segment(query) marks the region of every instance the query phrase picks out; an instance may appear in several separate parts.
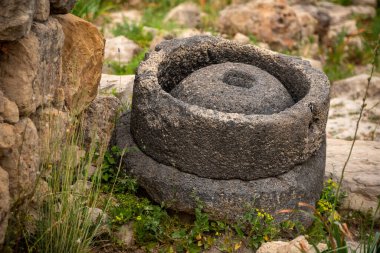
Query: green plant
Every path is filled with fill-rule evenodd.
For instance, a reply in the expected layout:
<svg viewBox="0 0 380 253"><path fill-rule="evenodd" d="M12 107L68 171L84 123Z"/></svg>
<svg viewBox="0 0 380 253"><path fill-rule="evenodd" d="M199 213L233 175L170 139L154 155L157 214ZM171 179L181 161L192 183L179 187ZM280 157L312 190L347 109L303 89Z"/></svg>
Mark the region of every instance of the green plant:
<svg viewBox="0 0 380 253"><path fill-rule="evenodd" d="M335 3L340 5L347 6L352 4L352 0L331 0L331 2Z"/></svg>
<svg viewBox="0 0 380 253"><path fill-rule="evenodd" d="M263 210L259 209L252 209L243 216L239 224L235 226L235 229L240 236L243 237L245 233L248 238L249 242L249 246L256 249L263 243L271 240L278 236L279 232L279 228L275 224L273 216Z"/></svg>
<svg viewBox="0 0 380 253"><path fill-rule="evenodd" d="M121 64L115 61L112 61L108 63L111 68L116 75L128 75L135 74L136 70L140 63L144 58L145 54L147 51L148 50L144 50L140 52L140 53L133 57L131 61L127 64Z"/></svg>
<svg viewBox="0 0 380 253"><path fill-rule="evenodd" d="M137 43L140 47L144 48L148 48L153 38L153 37L152 33L144 31L143 26L142 24L136 24L125 22L121 24L117 24L116 28L111 32L115 35L113 36L119 36L121 35L126 37L131 40L132 40Z"/></svg>
<svg viewBox="0 0 380 253"><path fill-rule="evenodd" d="M108 11L114 8L115 6L112 1L106 0L78 0L72 11L72 14L85 19L89 21L92 21Z"/></svg>

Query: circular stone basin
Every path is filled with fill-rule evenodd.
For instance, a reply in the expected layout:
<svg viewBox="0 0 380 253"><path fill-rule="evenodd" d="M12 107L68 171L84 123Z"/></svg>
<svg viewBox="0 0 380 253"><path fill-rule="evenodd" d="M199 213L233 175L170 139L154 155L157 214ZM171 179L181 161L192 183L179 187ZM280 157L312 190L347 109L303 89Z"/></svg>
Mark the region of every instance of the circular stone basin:
<svg viewBox="0 0 380 253"><path fill-rule="evenodd" d="M227 62L219 64L211 65L193 72L172 89L170 93L173 97L177 98L189 104L201 106L210 109L230 113L255 114L271 114L280 112L294 105L294 101L284 86L273 76L257 67L247 64Z"/></svg>
<svg viewBox="0 0 380 253"><path fill-rule="evenodd" d="M309 63L299 58L287 56L249 45L240 45L227 40L206 36L197 36L185 39L164 41L148 54L138 69L135 80L131 116L131 133L136 144L145 154L160 163L203 178L218 179L239 179L247 181L270 177L275 177L290 171L297 165L304 163L320 148L325 139L325 133L329 104L329 81L321 71L313 69ZM210 96L194 94L188 98L197 97L198 103L186 102L185 94L192 87L185 85L190 79L197 80L196 71L202 72L210 66L216 66L229 62L254 66L278 80L285 89L278 101L272 101L276 108L271 112L268 104L261 104L260 99L256 101L238 101L238 95L234 99L233 108L250 109L254 108L264 113L227 112L220 108L227 105L223 96L217 101L218 109L209 108L196 103L211 104ZM249 71L249 82L242 82L241 70L226 75L224 83L228 82L236 92L238 88L248 91L259 84L251 80L258 76ZM259 89L264 94L271 86L266 86ZM253 100L257 100L257 94L251 94ZM223 72L219 68L214 77ZM201 80L192 83L201 86ZM209 90L206 85L199 90ZM278 83L272 87L281 89ZM294 104L290 105L289 94ZM203 77L204 84L208 77ZM235 83L241 86L231 85Z"/></svg>

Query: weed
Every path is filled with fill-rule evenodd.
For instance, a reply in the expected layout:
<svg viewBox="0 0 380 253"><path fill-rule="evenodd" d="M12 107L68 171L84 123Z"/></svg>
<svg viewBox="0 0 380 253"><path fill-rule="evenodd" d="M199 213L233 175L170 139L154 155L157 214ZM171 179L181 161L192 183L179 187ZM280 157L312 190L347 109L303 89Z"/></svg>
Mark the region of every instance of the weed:
<svg viewBox="0 0 380 253"><path fill-rule="evenodd" d="M111 32L115 35L113 36L120 36L120 35L124 36L138 44L140 47L144 48L148 48L153 38L153 35L149 32L144 31L143 26L144 25L136 24L131 24L127 22L125 22L121 24L117 24L116 28Z"/></svg>
<svg viewBox="0 0 380 253"><path fill-rule="evenodd" d="M125 64L120 64L119 62L113 61L107 63L111 68L116 75L128 75L135 74L136 71L139 64L143 59L147 50L143 50L138 54L132 58L132 59L129 63Z"/></svg>
<svg viewBox="0 0 380 253"><path fill-rule="evenodd" d="M98 17L114 8L115 8L115 6L112 1L108 0L78 0L72 11L73 14L89 21L93 21L94 20Z"/></svg>

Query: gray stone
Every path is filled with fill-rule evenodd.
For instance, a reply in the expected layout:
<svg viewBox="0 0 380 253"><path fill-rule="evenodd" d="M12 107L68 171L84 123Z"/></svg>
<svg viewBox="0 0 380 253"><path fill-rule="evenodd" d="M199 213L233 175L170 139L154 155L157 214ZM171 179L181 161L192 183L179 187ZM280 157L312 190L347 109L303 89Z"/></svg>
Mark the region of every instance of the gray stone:
<svg viewBox="0 0 380 253"><path fill-rule="evenodd" d="M377 0L354 0L351 2L355 5L366 5L371 6L376 8L377 6Z"/></svg>
<svg viewBox="0 0 380 253"><path fill-rule="evenodd" d="M256 114L271 114L280 112L293 105L294 103L290 95L283 85L274 77L266 72L256 67L247 64L227 62L208 66L192 73L177 85L170 93L174 97L179 99L186 103L200 106L210 109L229 113Z"/></svg>
<svg viewBox="0 0 380 253"><path fill-rule="evenodd" d="M111 38L106 40L104 60L112 61L117 62L121 64L126 64L131 61L131 60L134 56L140 52L141 48L135 43L127 38L123 36L117 36L119 37Z"/></svg>
<svg viewBox="0 0 380 253"><path fill-rule="evenodd" d="M235 179L250 180L278 175L293 169L295 165L304 163L320 148L323 141L329 106L329 83L327 77L321 72L311 67L309 63L296 58L283 55L249 45L240 45L227 40L205 36L199 36L186 39L165 41L156 47L141 64L136 75L133 98L131 131L135 141L143 152L158 162L172 166L182 171L216 179ZM227 113L204 108L186 103L171 96L169 92L185 78L193 72L203 67L224 62L238 62L253 65L276 77L285 87L296 104L283 111L270 115Z"/></svg>
<svg viewBox="0 0 380 253"><path fill-rule="evenodd" d="M54 19L50 17L47 22L41 23L35 22L30 33L25 37L15 42L6 42L2 43L2 47L5 53L0 58L0 67L1 71L0 80L0 88L7 97L12 99L17 105L21 115L29 115L34 112L39 105L52 103L56 90L59 86L61 81L61 73L62 69L61 58L61 48L63 44L64 37L60 24Z"/></svg>
<svg viewBox="0 0 380 253"><path fill-rule="evenodd" d="M235 221L251 207L262 208L274 214L277 220L285 220L289 218L289 214L275 213L283 209L296 208L298 203L302 201L313 205L319 199L319 195L322 188L325 162L325 144L321 145L317 152L302 164L294 166L292 170L279 176L249 181L244 181L235 179L229 180L217 180L199 177L195 175L183 172L173 167L159 163L139 150L134 142L129 130L129 116L127 112L120 120L115 132L114 144L122 148L128 147L128 151L123 159L130 174L137 178L139 185L143 187L154 200L165 205L170 208L192 214L197 205L195 200L197 196L204 206L204 211L208 213L212 219L226 219L230 221ZM309 216L301 213L293 214L292 218L299 220L306 225L310 225L311 221Z"/></svg>
<svg viewBox="0 0 380 253"><path fill-rule="evenodd" d="M186 2L179 5L174 8L169 12L165 18L165 22L169 22L169 21L177 23L179 25L186 27L193 28L199 25L201 20L201 11L199 7L199 6L194 3L190 2Z"/></svg>
<svg viewBox="0 0 380 253"><path fill-rule="evenodd" d="M1 12L0 19L0 41L4 40L9 41L13 41L19 39L28 34L31 28L32 23L34 14L36 1L34 0L0 0L0 8Z"/></svg>
<svg viewBox="0 0 380 253"><path fill-rule="evenodd" d="M55 14L64 14L69 13L74 6L77 0L50 0L50 2L51 12Z"/></svg>
<svg viewBox="0 0 380 253"><path fill-rule="evenodd" d="M84 118L83 123L84 144L88 147L94 146L97 142L101 142L103 146L99 148L104 148L108 146L108 143L111 137L112 132L119 110L121 106L119 99L113 96L98 96L88 107L84 112Z"/></svg>
<svg viewBox="0 0 380 253"><path fill-rule="evenodd" d="M343 207L364 212L370 211L374 216L378 201L378 196L380 196L380 172L379 168L380 162L380 143L372 141L364 141L358 140L355 143L351 157L346 168L342 184L342 190L348 194L343 203ZM348 155L352 142L343 140L331 139L327 139L327 150L326 173L325 177L332 178L337 181L340 179L343 167ZM380 213L377 213L377 219L380 219Z"/></svg>

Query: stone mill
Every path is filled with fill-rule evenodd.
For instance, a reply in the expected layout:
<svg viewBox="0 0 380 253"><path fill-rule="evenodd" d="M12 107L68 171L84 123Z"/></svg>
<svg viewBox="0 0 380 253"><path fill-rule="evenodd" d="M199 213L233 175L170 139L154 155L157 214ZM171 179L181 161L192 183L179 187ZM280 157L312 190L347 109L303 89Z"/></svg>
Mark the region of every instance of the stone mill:
<svg viewBox="0 0 380 253"><path fill-rule="evenodd" d="M127 169L132 176L136 177L140 186L145 189L152 199L172 209L192 213L197 205L197 201L201 201L205 211L214 219L224 219L234 221L252 207L269 211L279 220L287 219L290 215L306 224L308 219L304 213L278 214L278 210L296 208L299 201L314 205L322 191L326 157L325 130L329 105L329 81L325 75L300 58L287 56L250 45L241 45L224 39L207 36L197 36L189 38L164 41L148 54L138 68L134 84L132 109L123 116L116 131L116 144L131 149L124 157Z"/></svg>

